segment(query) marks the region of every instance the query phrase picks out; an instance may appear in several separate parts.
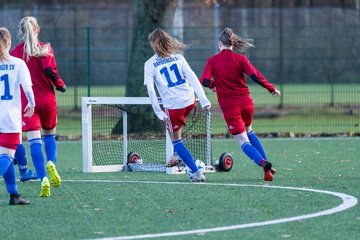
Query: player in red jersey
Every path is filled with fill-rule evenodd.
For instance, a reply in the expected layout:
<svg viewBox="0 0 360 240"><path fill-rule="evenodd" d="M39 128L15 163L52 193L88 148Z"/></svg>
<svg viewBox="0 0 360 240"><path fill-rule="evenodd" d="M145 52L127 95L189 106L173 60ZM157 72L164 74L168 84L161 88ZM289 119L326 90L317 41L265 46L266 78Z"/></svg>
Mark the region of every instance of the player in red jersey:
<svg viewBox="0 0 360 240"><path fill-rule="evenodd" d="M28 103L23 109L24 118L31 117L34 112L35 103L30 74L28 68L23 60L10 56L9 52L11 44L11 35L7 28L0 27L0 110L0 176L3 176L5 182L6 188L10 195L9 205L26 205L30 202L22 198L17 189L16 178L13 159L17 146L20 142L21 126L21 120L22 116L21 111L20 86L21 85L25 93Z"/></svg>
<svg viewBox="0 0 360 240"><path fill-rule="evenodd" d="M55 167L56 161L56 142L55 138L57 119L57 111L55 89L61 92L65 92L66 87L62 79L58 73L54 53L49 43L40 42L38 39L40 28L36 18L30 16L22 18L19 24L19 31L18 36L21 42L12 52L10 55L23 59L29 68L32 80L36 105L34 114L30 119L23 118L23 131L25 131L30 145L30 150L32 159L38 176L41 180L41 188L40 197L50 197L50 188L49 181L46 175L47 171L51 183L53 187L59 187L61 183L61 179ZM15 157L20 165L26 166L26 157L23 145L19 145ZM44 158L42 151L42 141L41 136L43 138L47 159L46 170L45 172ZM22 105L26 107L27 101L22 93Z"/></svg>
<svg viewBox="0 0 360 240"><path fill-rule="evenodd" d="M268 162L267 157L261 143L255 134L252 129L252 122L254 109L254 105L245 78L245 74L249 76L253 81L265 88L274 96L280 96L280 92L270 83L266 79L250 62L244 55L234 52L233 49L243 52L249 47L253 46L252 40L241 38L234 33L232 29L227 27L223 30L219 36L219 46L220 52L208 59L206 66L200 80L203 86L208 87L216 92L219 104L221 109L229 131L241 147L243 152L258 165L262 167L264 171L264 181L271 181L276 170L272 168L272 164Z"/></svg>

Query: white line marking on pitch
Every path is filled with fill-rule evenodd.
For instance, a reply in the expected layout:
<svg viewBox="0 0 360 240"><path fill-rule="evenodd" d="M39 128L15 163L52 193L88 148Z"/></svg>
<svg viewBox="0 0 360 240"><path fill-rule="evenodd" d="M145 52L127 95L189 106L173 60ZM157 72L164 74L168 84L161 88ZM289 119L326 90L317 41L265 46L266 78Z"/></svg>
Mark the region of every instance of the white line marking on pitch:
<svg viewBox="0 0 360 240"><path fill-rule="evenodd" d="M268 188L292 190L312 192L325 194L334 196L339 198L343 201L341 204L333 208L309 214L302 215L286 218L277 219L266 221L220 227L183 231L148 234L127 236L123 236L106 238L100 238L97 240L120 240L137 239L156 238L165 237L186 235L197 234L201 234L239 229L249 228L261 226L277 224L319 217L332 214L343 211L350 208L355 206L359 200L353 196L342 193L323 190L293 187L277 186L262 185L240 184L232 184L210 183L197 183L169 182L143 181L129 181L95 180L62 180L69 182L87 182L110 183L123 183L158 184L169 184L178 185L182 184L218 186L248 187Z"/></svg>

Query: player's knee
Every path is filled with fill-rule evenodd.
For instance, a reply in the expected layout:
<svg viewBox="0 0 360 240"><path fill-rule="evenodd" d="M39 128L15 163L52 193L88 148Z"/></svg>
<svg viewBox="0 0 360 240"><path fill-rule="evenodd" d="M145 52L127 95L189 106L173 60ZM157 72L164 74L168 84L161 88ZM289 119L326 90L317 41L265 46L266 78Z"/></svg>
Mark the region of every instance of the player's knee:
<svg viewBox="0 0 360 240"><path fill-rule="evenodd" d="M244 131L243 133L235 135L233 135L235 139L241 147L244 143L249 142L249 140L246 132Z"/></svg>
<svg viewBox="0 0 360 240"><path fill-rule="evenodd" d="M36 139L41 138L41 134L40 130L35 130L37 131L30 131L26 133L27 137L29 141L33 139Z"/></svg>
<svg viewBox="0 0 360 240"><path fill-rule="evenodd" d="M55 135L56 133L56 128L52 128L54 129L46 130L48 129L43 129L43 133L44 137L46 135Z"/></svg>
<svg viewBox="0 0 360 240"><path fill-rule="evenodd" d="M0 155L6 155L12 157L14 157L15 153L15 150L7 147L0 147Z"/></svg>
<svg viewBox="0 0 360 240"><path fill-rule="evenodd" d="M252 125L248 125L250 126L245 126L246 132L247 133L251 132L252 130Z"/></svg>

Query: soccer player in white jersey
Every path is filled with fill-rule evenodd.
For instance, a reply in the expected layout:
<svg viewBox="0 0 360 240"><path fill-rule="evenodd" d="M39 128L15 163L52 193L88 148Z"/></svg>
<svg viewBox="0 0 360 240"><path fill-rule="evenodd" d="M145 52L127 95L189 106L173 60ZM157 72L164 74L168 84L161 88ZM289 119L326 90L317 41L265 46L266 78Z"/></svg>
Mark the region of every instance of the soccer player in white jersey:
<svg viewBox="0 0 360 240"><path fill-rule="evenodd" d="M16 178L13 160L17 146L20 142L22 127L21 103L20 94L20 85L21 85L28 100L28 103L24 110L24 117L31 117L34 112L35 103L30 74L25 62L21 59L10 56L9 52L11 44L11 37L10 33L6 28L0 27L0 112L0 173L3 177L6 185L6 188L10 195L9 205L26 205L30 202L22 198L17 189Z"/></svg>
<svg viewBox="0 0 360 240"><path fill-rule="evenodd" d="M191 154L185 146L182 140L181 133L182 126L186 126L185 117L195 108L195 97L194 90L203 109L210 109L211 105L205 94L203 89L197 77L190 67L185 59L181 54L187 46L171 36L163 30L158 28L149 34L149 41L151 46L155 53L151 58L146 61L144 68L144 84L146 85L151 102L155 113L160 120L164 121L169 132L173 144L174 150L191 170L190 181L195 182L205 181L206 179L203 173L199 171ZM160 107L155 90L154 85L155 84L159 94L163 103L164 111Z"/></svg>

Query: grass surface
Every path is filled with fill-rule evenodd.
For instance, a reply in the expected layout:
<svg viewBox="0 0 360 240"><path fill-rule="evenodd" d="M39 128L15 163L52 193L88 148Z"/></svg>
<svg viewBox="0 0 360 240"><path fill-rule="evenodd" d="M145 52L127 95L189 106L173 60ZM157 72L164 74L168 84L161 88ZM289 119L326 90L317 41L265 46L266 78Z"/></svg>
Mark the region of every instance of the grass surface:
<svg viewBox="0 0 360 240"><path fill-rule="evenodd" d="M1 189L0 209L0 239L41 239L88 239L145 234L182 231L195 229L221 227L284 218L312 213L336 207L342 202L339 198L324 194L292 190L248 187L220 186L210 184L241 184L264 185L261 170L244 155L233 140L213 140L213 157L219 156L224 151L231 153L234 158L234 167L230 172L224 173L207 174L207 184L189 184L186 175L169 175L161 173L104 173L88 174L82 173L81 142L58 142L58 169L64 181L59 189L52 188L52 196L48 198L38 198L40 183L36 181L17 184L22 195L32 202L29 206L8 206L4 183ZM335 138L333 139L264 139L263 144L268 156L278 171L273 182L269 183L270 186L304 187L345 193L360 198L359 173L360 166L358 149L360 139L356 138ZM208 233L201 235L190 235L166 237L160 239L289 239L360 239L360 206L357 205L351 209L331 215L310 219L267 226ZM146 181L154 181L159 183L146 183ZM83 182L86 180L95 180L92 182Z"/></svg>

